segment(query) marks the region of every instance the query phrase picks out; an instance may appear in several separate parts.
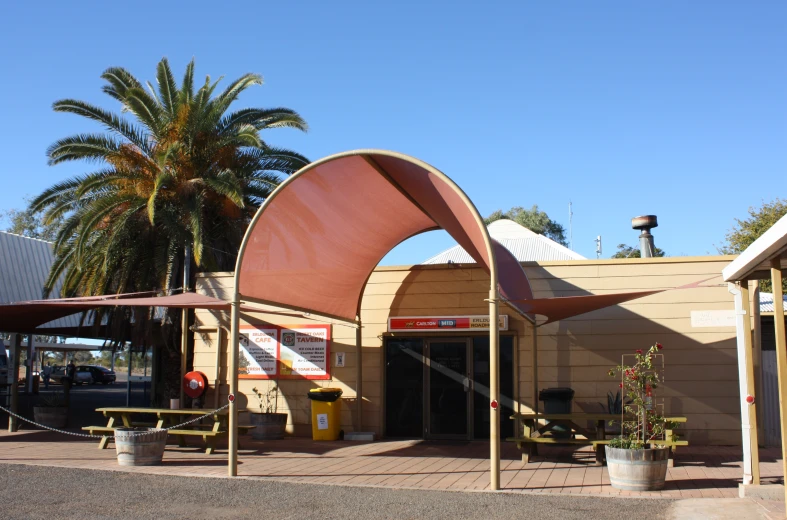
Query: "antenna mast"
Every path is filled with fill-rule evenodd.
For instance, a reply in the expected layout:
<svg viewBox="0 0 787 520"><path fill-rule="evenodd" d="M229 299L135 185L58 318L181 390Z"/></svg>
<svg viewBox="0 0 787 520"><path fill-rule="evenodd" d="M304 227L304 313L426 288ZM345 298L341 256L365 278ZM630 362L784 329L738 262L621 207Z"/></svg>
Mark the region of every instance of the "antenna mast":
<svg viewBox="0 0 787 520"><path fill-rule="evenodd" d="M569 204L569 247L572 251L573 249L573 218L572 203L570 199Z"/></svg>
<svg viewBox="0 0 787 520"><path fill-rule="evenodd" d="M597 259L601 257L602 251L602 242L600 234L595 240L596 244L596 249Z"/></svg>

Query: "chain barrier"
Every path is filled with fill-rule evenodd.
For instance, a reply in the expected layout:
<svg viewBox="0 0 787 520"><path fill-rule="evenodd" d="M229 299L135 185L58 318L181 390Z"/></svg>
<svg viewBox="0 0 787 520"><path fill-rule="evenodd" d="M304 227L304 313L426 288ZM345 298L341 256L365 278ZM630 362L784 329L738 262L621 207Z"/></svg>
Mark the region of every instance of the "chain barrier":
<svg viewBox="0 0 787 520"><path fill-rule="evenodd" d="M219 408L196 417L195 418L176 425L161 429L155 429L137 432L124 432L123 438L134 437L139 437L147 435L156 434L162 430L167 431L174 430L201 420L208 416L218 413L231 406L231 402ZM0 409L11 416L40 428L58 433L84 438L93 438L98 439L106 437L115 439L115 435L99 435L78 433L59 429L38 423L13 412L0 405Z"/></svg>

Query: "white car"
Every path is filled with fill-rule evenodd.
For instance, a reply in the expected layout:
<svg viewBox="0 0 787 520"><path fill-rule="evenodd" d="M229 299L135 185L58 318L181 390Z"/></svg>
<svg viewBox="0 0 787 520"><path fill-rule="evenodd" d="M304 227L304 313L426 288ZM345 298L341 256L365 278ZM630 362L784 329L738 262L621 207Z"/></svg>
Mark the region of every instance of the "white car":
<svg viewBox="0 0 787 520"><path fill-rule="evenodd" d="M76 367L75 378L74 385L89 384L93 384L95 381L92 373L88 367ZM65 367L59 366L55 366L50 377L51 382L56 383L62 383L62 379L65 375Z"/></svg>

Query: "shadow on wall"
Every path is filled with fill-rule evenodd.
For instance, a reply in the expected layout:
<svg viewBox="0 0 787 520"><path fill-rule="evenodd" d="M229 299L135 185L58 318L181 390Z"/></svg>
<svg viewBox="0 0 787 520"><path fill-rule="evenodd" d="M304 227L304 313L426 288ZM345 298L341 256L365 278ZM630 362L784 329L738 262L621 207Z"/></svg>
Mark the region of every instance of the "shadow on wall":
<svg viewBox="0 0 787 520"><path fill-rule="evenodd" d="M695 444L740 444L740 414L735 328L691 328L690 310L733 309L732 298L718 279L706 282L704 288L669 291L547 325L539 328L539 387L572 387L575 391L573 410L598 413L606 406L608 391L617 392L619 381L608 376L609 369L621 363L621 356L660 342L665 346L665 382L657 395L667 415L687 416L688 422L678 433ZM385 298L383 284L366 294L364 301L364 312L376 313L390 309L390 316L488 314L488 276L475 265L456 265L450 268L414 268ZM551 274L547 269L536 264L524 265L536 298L585 295L603 292L618 292L680 286L710 276L721 263L708 262L708 274L665 274L650 271L651 265L642 265L633 276L588 276L583 288ZM531 340L528 335L519 339L521 403L527 406L532 404ZM501 313L509 314L513 328L524 329L511 310L501 306ZM573 266L560 266L568 272Z"/></svg>

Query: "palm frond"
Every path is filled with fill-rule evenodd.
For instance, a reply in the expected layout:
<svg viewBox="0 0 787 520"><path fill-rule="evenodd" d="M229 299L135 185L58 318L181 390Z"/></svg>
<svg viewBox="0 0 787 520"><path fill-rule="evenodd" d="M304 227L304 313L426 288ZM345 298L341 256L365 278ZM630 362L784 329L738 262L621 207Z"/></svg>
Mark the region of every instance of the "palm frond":
<svg viewBox="0 0 787 520"><path fill-rule="evenodd" d="M177 86L167 59L163 57L157 66L157 79L161 101L163 106L171 118L174 118L177 112L178 100Z"/></svg>
<svg viewBox="0 0 787 520"><path fill-rule="evenodd" d="M110 96L123 103L129 89L138 88L142 87L141 83L127 70L119 67L112 67L105 70L101 77L110 84L101 89Z"/></svg>
<svg viewBox="0 0 787 520"><path fill-rule="evenodd" d="M47 153L49 159L48 163L51 165L73 160L81 160L96 161L105 160L109 157L119 152L121 145L117 140L105 135L97 134L81 134L62 139L56 142L48 148Z"/></svg>
<svg viewBox="0 0 787 520"><path fill-rule="evenodd" d="M102 124L109 130L116 133L125 138L139 148L147 152L148 150L148 135L144 132L136 127L126 120L110 112L88 103L77 100L69 99L65 99L53 103L53 109L57 112L63 112L76 114L97 121Z"/></svg>

